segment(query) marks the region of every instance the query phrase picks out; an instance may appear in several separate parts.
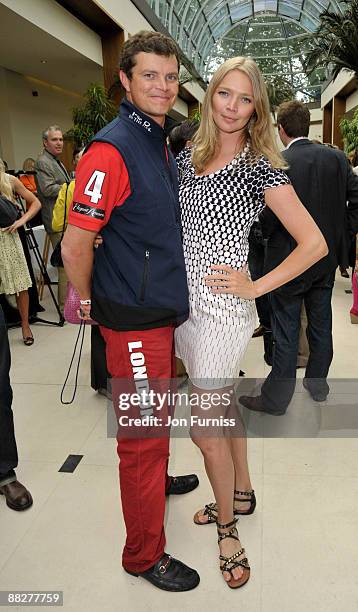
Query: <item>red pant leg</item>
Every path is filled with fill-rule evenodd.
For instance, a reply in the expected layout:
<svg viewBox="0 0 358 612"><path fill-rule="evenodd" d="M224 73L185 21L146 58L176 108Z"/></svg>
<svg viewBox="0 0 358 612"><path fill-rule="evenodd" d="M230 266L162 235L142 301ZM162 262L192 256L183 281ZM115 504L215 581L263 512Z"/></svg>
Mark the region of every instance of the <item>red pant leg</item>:
<svg viewBox="0 0 358 612"><path fill-rule="evenodd" d="M136 572L144 571L156 563L164 553L165 542L164 525L166 473L169 454L169 437L163 436L159 438L128 438L118 437L117 449L120 461L119 469L122 506L127 533L127 537L122 558L123 566L129 570ZM101 332L106 342L107 367L112 377L133 379L133 372L130 358L131 354L129 343L140 342L142 346L138 349L144 355L148 378L162 378L169 379L173 377L173 335L174 329L170 327L139 331L119 332L101 327Z"/></svg>

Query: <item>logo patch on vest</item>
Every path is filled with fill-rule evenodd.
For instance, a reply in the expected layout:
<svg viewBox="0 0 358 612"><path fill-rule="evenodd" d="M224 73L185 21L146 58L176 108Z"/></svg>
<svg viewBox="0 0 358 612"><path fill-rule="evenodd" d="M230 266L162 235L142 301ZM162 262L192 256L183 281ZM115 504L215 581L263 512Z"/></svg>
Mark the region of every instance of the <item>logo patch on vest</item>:
<svg viewBox="0 0 358 612"><path fill-rule="evenodd" d="M73 212L84 215L85 216L89 216L95 219L103 220L105 217L105 211L102 209L97 208L84 204L76 202L73 205Z"/></svg>
<svg viewBox="0 0 358 612"><path fill-rule="evenodd" d="M132 113L128 115L128 118L132 120L135 123L141 126L147 130L149 132L151 132L151 125L149 121L145 120L139 115L134 111Z"/></svg>

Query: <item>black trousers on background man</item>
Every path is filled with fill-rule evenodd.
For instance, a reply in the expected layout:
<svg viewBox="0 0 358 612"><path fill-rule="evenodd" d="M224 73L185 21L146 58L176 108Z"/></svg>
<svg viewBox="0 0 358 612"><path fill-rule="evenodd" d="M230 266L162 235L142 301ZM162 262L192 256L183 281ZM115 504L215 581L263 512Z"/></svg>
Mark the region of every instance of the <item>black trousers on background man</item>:
<svg viewBox="0 0 358 612"><path fill-rule="evenodd" d="M301 311L303 300L305 305L308 323L307 328L307 335L309 346L309 355L305 375L311 391L327 394L329 390L326 380L333 355L332 328L332 311L331 302L335 276L335 270L318 278L312 278L308 275L290 282L270 294L272 331L274 344L273 349L273 363L271 372L263 384L261 391L263 403L268 412L275 414L284 414L292 398L295 389L296 379L296 370L301 320Z"/></svg>
<svg viewBox="0 0 358 612"><path fill-rule="evenodd" d="M9 375L11 362L8 335L3 312L0 305L0 485L8 484L16 480L15 469L18 464L18 458L17 449L14 431L13 414L11 406L12 404L12 392Z"/></svg>
<svg viewBox="0 0 358 612"><path fill-rule="evenodd" d="M254 281L262 277L265 273L265 240L262 234L261 226L259 222L255 222L252 227L249 236L249 244L248 265L252 280ZM270 309L269 298L267 294L255 299L255 302L260 325L262 325L269 330L271 326L270 319Z"/></svg>

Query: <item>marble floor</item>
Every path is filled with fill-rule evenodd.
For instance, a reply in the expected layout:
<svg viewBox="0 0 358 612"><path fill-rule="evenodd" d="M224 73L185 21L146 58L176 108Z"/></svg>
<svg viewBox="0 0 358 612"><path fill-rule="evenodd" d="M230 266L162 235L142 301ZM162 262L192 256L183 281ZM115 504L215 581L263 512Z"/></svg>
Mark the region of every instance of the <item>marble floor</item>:
<svg viewBox="0 0 358 612"><path fill-rule="evenodd" d="M107 400L90 389L89 382L89 335L86 341L80 372L77 398L71 406L63 406L58 400L72 351L77 330L69 325L59 328L37 324L33 326L36 343L29 348L23 346L18 328L9 331L13 362L11 375L14 394L14 413L19 456L18 478L32 491L34 506L23 513L11 511L0 498L0 590L42 591L61 590L64 594L63 610L77 612L154 611L158 609L183 612L189 610L210 612L239 609L246 612L355 612L358 608L358 510L358 450L354 420L357 409L357 394L344 392L344 407L351 417L348 425L342 424L332 400L305 413L307 394L300 385L286 416L275 420L275 424L259 415L249 423L249 461L259 506L254 514L240 520L239 533L252 567L251 580L243 589L232 591L224 583L218 570L216 535L214 525L199 529L192 521L193 512L212 499L199 450L187 439L172 439L170 474L197 472L201 485L190 494L168 499L166 516L167 551L199 570L202 582L194 592L165 594L143 580L128 576L121 568L121 550L124 534L118 486L118 470L114 439L106 438ZM334 331L335 355L330 374L333 379L351 379L358 374L358 326L350 324L349 311L352 296L346 293L350 286L349 281L338 276L334 294ZM269 371L262 358L262 338L251 340L242 368L250 378L263 378ZM84 456L73 474L58 471L69 454ZM51 314L51 305L47 298L48 318Z"/></svg>

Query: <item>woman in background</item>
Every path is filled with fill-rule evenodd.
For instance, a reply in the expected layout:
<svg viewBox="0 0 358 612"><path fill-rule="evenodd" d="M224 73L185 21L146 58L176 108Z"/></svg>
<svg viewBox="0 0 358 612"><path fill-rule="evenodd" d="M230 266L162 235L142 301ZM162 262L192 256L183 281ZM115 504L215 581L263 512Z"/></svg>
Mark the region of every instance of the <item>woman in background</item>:
<svg viewBox="0 0 358 612"><path fill-rule="evenodd" d="M0 194L15 204L15 194L24 199L28 208L27 212L23 213L9 228L2 228L0 235L0 294L11 295L15 294L17 306L20 313L23 341L26 346L30 346L35 342L29 324L29 298L28 289L32 286L32 282L18 231L28 221L34 217L41 208L41 204L34 194L24 187L19 179L6 173L4 164L0 159Z"/></svg>

